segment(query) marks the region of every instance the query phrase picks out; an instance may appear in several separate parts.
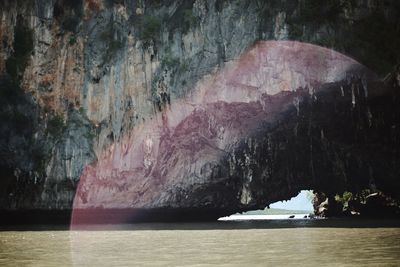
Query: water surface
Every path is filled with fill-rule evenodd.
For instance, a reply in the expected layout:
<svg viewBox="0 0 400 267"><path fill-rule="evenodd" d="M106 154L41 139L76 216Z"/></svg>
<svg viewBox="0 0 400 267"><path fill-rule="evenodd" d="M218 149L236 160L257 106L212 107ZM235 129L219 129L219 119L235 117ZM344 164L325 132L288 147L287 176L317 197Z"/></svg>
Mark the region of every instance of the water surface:
<svg viewBox="0 0 400 267"><path fill-rule="evenodd" d="M397 222L371 222L331 221L313 222L313 220L288 220L271 222L234 222L171 224L145 224L84 227L80 230L69 231L64 229L38 227L28 231L4 227L0 233L0 266L400 266L400 229Z"/></svg>

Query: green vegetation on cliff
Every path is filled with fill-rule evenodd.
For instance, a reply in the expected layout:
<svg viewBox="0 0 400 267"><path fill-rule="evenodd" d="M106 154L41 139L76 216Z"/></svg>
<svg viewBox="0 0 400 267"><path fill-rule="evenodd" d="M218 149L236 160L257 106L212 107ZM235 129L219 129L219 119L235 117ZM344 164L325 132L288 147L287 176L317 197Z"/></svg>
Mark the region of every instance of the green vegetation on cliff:
<svg viewBox="0 0 400 267"><path fill-rule="evenodd" d="M139 39L140 39L146 42L152 41L154 42L158 41L160 37L161 21L158 17L146 15L142 15L137 22L138 32Z"/></svg>
<svg viewBox="0 0 400 267"><path fill-rule="evenodd" d="M62 115L56 114L48 120L48 122L46 132L56 137L62 134L66 127L64 120L64 118Z"/></svg>

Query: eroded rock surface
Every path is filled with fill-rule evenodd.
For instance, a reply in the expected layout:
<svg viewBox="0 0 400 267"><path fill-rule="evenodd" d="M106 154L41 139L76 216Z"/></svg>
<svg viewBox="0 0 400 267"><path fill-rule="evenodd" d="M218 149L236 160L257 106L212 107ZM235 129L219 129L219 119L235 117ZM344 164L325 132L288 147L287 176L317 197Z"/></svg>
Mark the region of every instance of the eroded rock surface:
<svg viewBox="0 0 400 267"><path fill-rule="evenodd" d="M330 1L326 4L315 1L230 1L210 0L182 1L40 0L28 1L0 0L0 119L0 209L15 210L24 209L67 210L71 208L76 187L84 169L89 183L103 176L110 185L107 203L112 203L116 193L111 171L118 177L123 177L122 171L134 172L148 180L152 177L162 177L166 170L168 179L154 183L167 190L162 197L154 193L138 201L135 196L123 206L177 206L173 201L191 207L197 201L208 207L227 188L218 205L229 205L236 210L265 204L270 201L290 197L302 184L339 191L348 186L356 190L373 185L395 193L395 172L389 173L397 162L397 140L398 127L395 89L398 84L398 71L381 83L371 83L368 78L346 77L345 68L352 60L332 52L329 64L318 59L319 53L326 54L329 50L308 51L309 55L294 53L289 50L264 54L263 47L253 46L259 40L298 40L332 48L356 59L384 77L398 62L398 31L399 7L396 0L378 4L374 1ZM192 154L184 145L197 148L205 179L189 176L190 184L221 176L224 171L237 172L226 187L226 175L211 185L207 196L205 182L191 189L178 183L185 175L198 175L201 169L188 159L189 172L177 171L172 162L158 158L167 147L179 152L179 160ZM153 185L144 184L142 189L132 189L134 195L146 190L152 192ZM147 142L144 152L130 146L135 142L134 135L138 136L138 147ZM262 181L250 177L279 177L279 179L268 178L268 192ZM97 205L95 192L83 206ZM299 64L279 65L297 56ZM248 126L240 131L231 121L238 121ZM200 143L181 137L182 133L193 135ZM121 151L135 158L135 163L126 160ZM222 157L226 151L240 161ZM210 161L206 163L201 154L210 153ZM272 163L267 171L263 171L265 160ZM340 82L326 85L322 91L321 83ZM114 163L121 159L127 167ZM263 124L256 123L264 113ZM253 150L257 142L256 155L249 152ZM106 173L100 174L95 170L99 168ZM182 189L173 191L173 184ZM202 131L185 129L189 126ZM265 57L269 57L268 64L264 64ZM211 131L204 130L208 123ZM202 140L198 133L206 135ZM379 168L369 167L373 163Z"/></svg>
<svg viewBox="0 0 400 267"><path fill-rule="evenodd" d="M361 105L358 101L367 98L368 86L375 78L367 69L350 58L328 49L304 43L284 41L258 43L236 60L227 63L225 68L213 75L208 75L199 82L192 94L171 104L151 120L138 127L122 140L114 144L100 156L98 161L84 169L73 205L77 209L97 208L108 209L205 208L226 210L260 208L276 200L294 195L301 189L327 183L314 167L321 158L313 160L313 156L329 156L330 150L322 150L321 143L329 144L332 132L313 117L320 116L328 120L336 111L319 110L326 100L336 104L334 99L324 99L333 95L343 99L350 111ZM320 126L319 136L313 152L314 132ZM302 149L290 147L290 141L299 142ZM325 169L325 175L336 175L333 169ZM310 128L308 133L303 129L305 121ZM315 109L316 115L310 115L310 109ZM342 169L344 176L348 170Z"/></svg>

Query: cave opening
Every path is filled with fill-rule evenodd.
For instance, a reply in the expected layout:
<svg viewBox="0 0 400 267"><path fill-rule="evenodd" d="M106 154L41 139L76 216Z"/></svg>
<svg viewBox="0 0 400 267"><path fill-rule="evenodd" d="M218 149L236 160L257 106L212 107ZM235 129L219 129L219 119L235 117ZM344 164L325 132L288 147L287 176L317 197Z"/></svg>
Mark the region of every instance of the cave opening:
<svg viewBox="0 0 400 267"><path fill-rule="evenodd" d="M294 197L289 200L280 201L273 203L269 205L270 210L274 209L275 210L280 210L296 212L303 213L312 213L314 209L313 210L313 206L312 202L314 197L314 194L312 190L301 190L298 195Z"/></svg>
<svg viewBox="0 0 400 267"><path fill-rule="evenodd" d="M311 190L301 190L298 195L288 200L284 200L276 202L266 206L264 209L254 210L234 214L225 217L219 218L220 221L239 220L254 220L277 219L297 219L308 218L313 217L314 213L313 201L314 197L314 192Z"/></svg>

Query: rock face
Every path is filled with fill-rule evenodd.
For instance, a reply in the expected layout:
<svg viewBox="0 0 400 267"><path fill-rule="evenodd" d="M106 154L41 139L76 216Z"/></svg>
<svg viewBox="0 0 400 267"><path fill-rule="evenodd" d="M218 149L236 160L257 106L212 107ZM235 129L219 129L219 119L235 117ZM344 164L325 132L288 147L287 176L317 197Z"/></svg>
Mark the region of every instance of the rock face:
<svg viewBox="0 0 400 267"><path fill-rule="evenodd" d="M232 210L258 209L277 200L296 195L299 190L307 188L322 188L330 194L349 186L369 186L386 178L379 175L371 178L374 182L357 180L364 167L362 161L359 166L351 166L351 158L360 156L353 152L356 140L347 148L345 143L348 137L342 135L342 131L354 131L354 127L360 127L357 134L365 137L367 145L373 122L369 109L376 106L367 104L368 98L375 99L374 76L367 69L348 57L327 49L308 44L284 41L258 43L236 60L225 64L225 68L216 74L207 76L199 82L192 94L168 106L160 114L136 129L127 137L122 139L101 155L96 163L86 168L81 177L74 203L74 209L220 209L221 215ZM339 132L335 125L339 123L334 116L352 117L357 108L360 116L354 124L342 125ZM393 179L389 184L398 187L396 165L387 164L387 177ZM372 173L382 173L380 166L369 161L368 166ZM79 213L72 219L76 223L87 219L85 214ZM369 151L369 146L361 143L359 149ZM323 105L333 105L334 109L330 110ZM335 153L336 148L344 150ZM393 162L400 160L393 156ZM333 124L327 123L328 118Z"/></svg>
<svg viewBox="0 0 400 267"><path fill-rule="evenodd" d="M399 16L398 1L387 1L384 6L371 1L332 1L324 6L313 1L239 1L201 0L192 1L56 0L14 1L2 0L0 7L0 85L1 89L0 164L1 174L0 209L71 209L77 186L76 208L215 208L234 211L264 206L273 201L289 198L302 188L313 188L333 192L349 189L356 190L374 186L397 196L398 124L396 73L385 84L378 81L357 62L332 50L295 42L274 43L259 40L297 40L334 48L352 56L380 75L392 69L399 59L397 23Z"/></svg>
<svg viewBox="0 0 400 267"><path fill-rule="evenodd" d="M227 62L224 69L199 81L193 93L172 103L151 120L144 123L101 154L98 161L83 171L73 208L141 208L180 207L185 208L204 207L245 206L260 200L261 195L266 200L263 190L269 187L269 175L278 180L286 178L272 173L268 174L271 163L260 161L260 154L268 153L268 141L254 137L258 135L267 136L280 120L286 120L285 113L295 112L294 117L300 116L300 106L304 97L312 99L323 90L322 84L342 81L357 69L362 75L363 67L353 60L333 51L312 45L286 41L272 41L258 43L235 61ZM255 192L251 189L253 181L265 180L265 184ZM259 195L256 199L253 194Z"/></svg>

